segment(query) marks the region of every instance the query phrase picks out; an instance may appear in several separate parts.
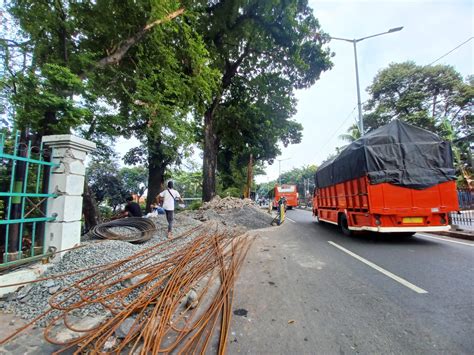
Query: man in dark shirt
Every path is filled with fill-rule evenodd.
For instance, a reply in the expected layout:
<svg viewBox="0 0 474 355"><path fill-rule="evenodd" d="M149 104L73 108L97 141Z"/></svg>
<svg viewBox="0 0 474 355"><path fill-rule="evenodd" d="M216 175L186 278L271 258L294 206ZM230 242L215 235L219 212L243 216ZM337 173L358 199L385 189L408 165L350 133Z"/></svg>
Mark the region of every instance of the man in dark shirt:
<svg viewBox="0 0 474 355"><path fill-rule="evenodd" d="M124 210L123 215L123 217L142 217L142 212L138 203L134 202L132 196L130 196L126 198L127 203Z"/></svg>

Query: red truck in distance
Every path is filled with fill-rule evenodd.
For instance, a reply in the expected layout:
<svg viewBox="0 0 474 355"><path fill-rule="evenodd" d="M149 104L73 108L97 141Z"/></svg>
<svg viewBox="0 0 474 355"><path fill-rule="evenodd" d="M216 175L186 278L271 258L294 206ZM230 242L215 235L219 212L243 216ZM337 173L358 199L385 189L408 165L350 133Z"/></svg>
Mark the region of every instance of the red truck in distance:
<svg viewBox="0 0 474 355"><path fill-rule="evenodd" d="M278 202L282 196L286 199L286 205L288 209L291 209L298 206L298 198L297 185L285 184L280 185L275 185L273 192L270 197L272 198L272 204L273 208L278 208Z"/></svg>
<svg viewBox="0 0 474 355"><path fill-rule="evenodd" d="M449 231L448 213L459 210L451 146L433 133L395 119L388 124L365 135L345 148L337 157L321 165L315 176L315 187L313 195L313 214L318 220L340 226L344 234L348 235L356 231L365 231L411 235L417 232Z"/></svg>

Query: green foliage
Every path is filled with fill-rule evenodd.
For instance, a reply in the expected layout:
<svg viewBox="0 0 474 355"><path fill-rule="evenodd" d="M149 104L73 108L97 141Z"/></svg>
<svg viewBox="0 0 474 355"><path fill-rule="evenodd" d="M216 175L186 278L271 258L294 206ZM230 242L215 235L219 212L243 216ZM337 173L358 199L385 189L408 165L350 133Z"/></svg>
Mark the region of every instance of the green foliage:
<svg viewBox="0 0 474 355"><path fill-rule="evenodd" d="M106 220L110 219L113 215L114 210L110 207L102 204L100 205L99 206L99 213L102 219L106 221Z"/></svg>
<svg viewBox="0 0 474 355"><path fill-rule="evenodd" d="M202 205L202 201L196 201L198 200L194 201L188 206L188 209L192 210L196 210L200 208Z"/></svg>
<svg viewBox="0 0 474 355"><path fill-rule="evenodd" d="M234 187L231 187L226 189L219 194L221 198L222 197L226 197L230 196L231 197L240 198L242 195L242 189Z"/></svg>
<svg viewBox="0 0 474 355"><path fill-rule="evenodd" d="M182 197L187 197L191 198L196 197L201 197L202 183L202 170L195 166L193 166L190 171L180 170L176 170L172 172L170 176L174 183L174 188L179 191Z"/></svg>
<svg viewBox="0 0 474 355"><path fill-rule="evenodd" d="M347 131L348 133L340 135L339 138L350 143L351 143L355 141L361 137L360 131L358 125L355 123L349 127Z"/></svg>
<svg viewBox="0 0 474 355"><path fill-rule="evenodd" d="M218 134L220 138L220 151L218 157L218 165L220 176L223 180L224 188L232 185L244 187L246 180L246 169L250 153L252 153L255 161L261 163L265 161L272 163L274 158L281 153L278 146L278 142L282 142L285 147L291 144L295 144L301 141L302 125L290 119L295 113L296 102L291 90L291 84L286 80L280 79L273 75L262 75L252 80L241 78L236 78L230 88L230 93L226 105L217 111L220 117L217 126Z"/></svg>
<svg viewBox="0 0 474 355"><path fill-rule="evenodd" d="M419 66L412 62L390 64L388 68L381 70L377 75L367 90L371 97L365 106L366 114L364 118L364 123L368 131L387 123L394 117L398 118L441 135L443 134L442 123L445 119L449 120L458 133L469 131L472 127L466 127L465 118L472 116L471 111L474 94L474 86L468 83L463 82L461 75L450 66L443 65L429 66Z"/></svg>
<svg viewBox="0 0 474 355"><path fill-rule="evenodd" d="M217 84L217 73L208 66L209 56L201 37L196 31L196 16L191 9L183 16L156 28L153 33L137 45L134 60L135 64L129 74L120 79L122 83L117 89L123 111L132 119L124 130L126 135L132 134L142 142L143 146L129 152L126 156L126 163L146 165L149 170L149 180L147 184L150 195L156 195L164 181L165 171L173 164L179 165L183 159L192 154L191 146L195 138L195 124L190 115L193 113L197 115L202 114L205 101L209 100Z"/></svg>
<svg viewBox="0 0 474 355"><path fill-rule="evenodd" d="M141 197L144 193L147 187L148 179L148 171L145 167L141 166L136 166L134 167L122 167L119 172L119 179L122 181L124 189L130 194L135 194Z"/></svg>
<svg viewBox="0 0 474 355"><path fill-rule="evenodd" d="M87 113L85 108L79 107L73 100L72 95L81 93L84 89L81 80L67 68L54 64L46 64L37 72L29 72L25 75L19 74L17 78L16 89L16 95L13 96L12 101L16 114L16 122L18 129L23 130L29 129L35 132L41 131L59 133L69 133L71 127L77 127L83 122L82 119ZM46 114L50 114L54 117L49 120L45 120Z"/></svg>
<svg viewBox="0 0 474 355"><path fill-rule="evenodd" d="M274 181L270 181L262 183L256 185L256 191L259 196L266 196L270 190L272 190L277 183L277 182L275 179Z"/></svg>
<svg viewBox="0 0 474 355"><path fill-rule="evenodd" d="M209 100L217 82L216 71L208 66L209 59L207 50L200 34L196 31L199 14L193 10L194 3L188 3L185 14L170 21L156 22L184 5L178 0L151 1L141 0L130 2L87 1L81 2L66 0L49 1L13 0L7 6L13 21L21 30L18 36L29 45L21 47L28 60L20 67L11 61L8 70L13 73L6 81L2 80L0 90L14 103L17 124L38 135L69 132L72 128L86 138L98 142L98 156L111 156L110 144L116 136L130 137L134 135L143 142L145 156L135 157L136 149L127 156L131 162L138 160L150 170L148 188L154 191L159 187L165 170L171 163L178 163L191 152L188 148L194 137L194 121L188 116L191 112L198 115L204 111L205 101Z"/></svg>
<svg viewBox="0 0 474 355"><path fill-rule="evenodd" d="M100 205L104 202L115 210L121 204L125 203L126 199L130 194L127 190L122 181L118 175L118 163L111 161L106 162L96 161L92 161L86 172L87 182L93 194L98 205Z"/></svg>
<svg viewBox="0 0 474 355"><path fill-rule="evenodd" d="M210 127L211 137L215 136L213 158L216 162L219 150L219 167L224 187L240 185L245 173L245 161L252 152L257 163L270 162L279 153L278 141L286 145L301 141L301 125L291 119L295 112L294 89L312 86L322 71L331 68L329 49L322 49L329 37L322 32L307 1L250 0L190 1L166 0L109 1L33 0L11 0L6 7L10 31L0 30L0 56L2 60L0 87L0 109L10 116L0 113L1 122L10 125L12 115L18 128L27 129L37 137L47 134L76 132L98 144L97 160L113 158L112 148L116 136L136 137L144 144L127 155L127 162L144 166L149 170L147 185L152 194L158 190L170 165L179 164L192 153L191 145L197 140L204 142L203 130ZM185 14L157 25L157 21L181 7L185 7ZM183 190L194 195L203 187L195 182L183 182ZM138 181L134 182L124 188L131 189ZM212 121L202 122L203 115ZM204 146L207 155L209 145Z"/></svg>

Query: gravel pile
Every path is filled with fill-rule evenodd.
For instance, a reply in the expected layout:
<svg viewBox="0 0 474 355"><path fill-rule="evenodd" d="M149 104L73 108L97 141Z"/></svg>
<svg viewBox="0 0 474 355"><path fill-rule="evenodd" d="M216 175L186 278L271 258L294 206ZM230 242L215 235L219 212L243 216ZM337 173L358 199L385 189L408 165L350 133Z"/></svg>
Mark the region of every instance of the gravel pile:
<svg viewBox="0 0 474 355"><path fill-rule="evenodd" d="M173 234L178 235L201 224L201 221L195 219L183 213L177 213L174 215L173 230ZM165 236L167 232L168 223L166 219L166 215L159 215L156 217L150 217L150 219L154 221L157 226L158 234Z"/></svg>
<svg viewBox="0 0 474 355"><path fill-rule="evenodd" d="M248 230L255 229L265 228L270 226L273 218L270 214L260 209L251 199L239 199L231 197L221 198L216 196L213 200L203 205L199 210L193 211L188 211L178 214L191 217L202 222L214 220L231 227L243 227Z"/></svg>
<svg viewBox="0 0 474 355"><path fill-rule="evenodd" d="M238 208L242 208L245 206L257 206L253 200L247 198L245 199L241 199L230 197L220 198L218 195L209 202L204 203L200 210L206 210L211 209L215 211L221 211L234 209Z"/></svg>

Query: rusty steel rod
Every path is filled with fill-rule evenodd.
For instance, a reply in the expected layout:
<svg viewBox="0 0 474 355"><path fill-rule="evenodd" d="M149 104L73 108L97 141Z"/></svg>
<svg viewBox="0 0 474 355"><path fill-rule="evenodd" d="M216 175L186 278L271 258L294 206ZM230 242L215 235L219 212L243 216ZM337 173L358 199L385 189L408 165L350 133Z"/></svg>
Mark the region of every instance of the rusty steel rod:
<svg viewBox="0 0 474 355"><path fill-rule="evenodd" d="M159 354L172 352L180 354L189 353L206 353L212 344L219 354L225 354L231 318L232 301L237 274L254 238L210 221L177 237L149 247L119 261L96 267L80 279L52 296L49 301L50 309L21 329L0 342L2 344L11 339L32 324L52 313L54 318L48 321L44 334L46 341L62 347L57 353L72 351L76 354L85 352L96 353L104 352L121 353ZM105 317L97 324L84 329L74 322L76 311L86 310L92 307L102 309ZM121 341L112 337L125 321L133 322L130 330ZM61 340L55 337L56 332L65 329L74 334L71 340ZM197 296L194 304L188 304L188 295L192 289ZM117 342L109 349L104 348L110 338ZM176 248L176 239L183 239L182 245Z"/></svg>

